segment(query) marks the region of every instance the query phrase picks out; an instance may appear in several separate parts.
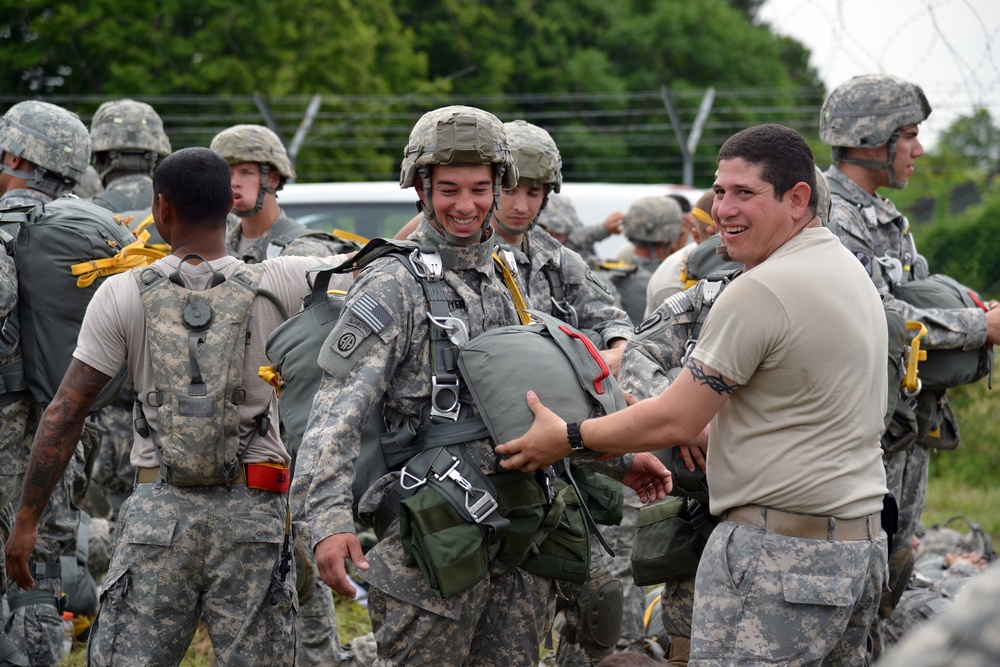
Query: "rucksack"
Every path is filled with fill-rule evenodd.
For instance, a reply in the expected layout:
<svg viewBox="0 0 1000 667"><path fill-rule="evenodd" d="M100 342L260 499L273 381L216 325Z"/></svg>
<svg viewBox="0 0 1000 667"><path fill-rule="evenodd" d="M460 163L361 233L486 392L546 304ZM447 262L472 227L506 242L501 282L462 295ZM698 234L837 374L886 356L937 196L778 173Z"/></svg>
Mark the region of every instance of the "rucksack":
<svg viewBox="0 0 1000 667"><path fill-rule="evenodd" d="M924 389L939 390L971 383L988 376L992 388L993 352L992 345L988 344L972 350L952 349L927 349L927 359L919 363L919 378ZM925 279L906 282L895 286L894 295L899 299L919 308L943 308L947 309L984 308L982 300L976 292L945 275L935 274Z"/></svg>
<svg viewBox="0 0 1000 667"><path fill-rule="evenodd" d="M22 357L27 388L38 402L45 406L51 402L69 366L86 309L94 293L107 276L147 264L151 259L127 226L115 220L111 212L90 202L67 196L43 204L19 206L0 211L0 226L15 236L14 251L18 274L18 313ZM102 390L92 406L92 411L104 406L116 397L125 379L124 369Z"/></svg>
<svg viewBox="0 0 1000 667"><path fill-rule="evenodd" d="M228 278L214 270L210 286L204 290L187 289L180 276L180 268L167 275L162 267L156 265L135 269L133 275L138 287L146 321L147 339L156 389L141 399L157 411L157 431L151 432L139 406L140 418L137 430L145 437L151 436L160 457L160 476L171 485L180 486L231 484L237 477L248 442L241 441L239 407L245 397L242 374L245 349L249 342L248 329L250 314L263 273L262 267L240 264ZM269 426L266 411L257 417L258 427L253 433L265 434ZM201 256L188 254L181 261L181 266L187 261Z"/></svg>
<svg viewBox="0 0 1000 667"><path fill-rule="evenodd" d="M333 272L332 267L321 266L309 272L315 274L310 294L304 299L302 309L272 331L266 342L266 354L273 365L270 369L280 377L281 392L278 403L281 424L285 432L286 444L293 455L298 451L306 428L314 396L318 389L323 376L323 370L317 361L321 349L343 310L345 293L339 292L331 294L328 289Z"/></svg>

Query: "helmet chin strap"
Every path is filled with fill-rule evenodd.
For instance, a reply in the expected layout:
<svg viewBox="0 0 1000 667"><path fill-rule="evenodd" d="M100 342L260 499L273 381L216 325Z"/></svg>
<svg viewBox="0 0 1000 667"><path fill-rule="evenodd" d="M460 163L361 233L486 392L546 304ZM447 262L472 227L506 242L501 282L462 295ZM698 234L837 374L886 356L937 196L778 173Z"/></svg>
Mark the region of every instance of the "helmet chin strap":
<svg viewBox="0 0 1000 667"><path fill-rule="evenodd" d="M265 195L268 193L275 193L276 189L269 187L269 181L270 165L263 163L259 163L261 172L260 179L260 185L254 207L248 210L238 210L234 208L232 212L239 217L244 218L253 216L261 210L263 206Z"/></svg>
<svg viewBox="0 0 1000 667"><path fill-rule="evenodd" d="M898 181L893 165L896 152L897 142L901 132L897 129L890 137L887 143L887 157L884 163L874 160L867 160L859 158L844 157L842 154L842 147L839 159L834 161L847 163L873 170L882 170L886 173L888 182L887 186L894 189L904 189L908 183Z"/></svg>

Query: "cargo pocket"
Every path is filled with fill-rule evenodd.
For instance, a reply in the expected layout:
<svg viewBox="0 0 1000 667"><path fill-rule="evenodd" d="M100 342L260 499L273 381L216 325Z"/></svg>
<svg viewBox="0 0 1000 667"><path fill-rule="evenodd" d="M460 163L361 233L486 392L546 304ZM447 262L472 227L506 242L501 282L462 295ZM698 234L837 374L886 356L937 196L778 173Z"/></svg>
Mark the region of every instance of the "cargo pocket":
<svg viewBox="0 0 1000 667"><path fill-rule="evenodd" d="M845 577L824 576L788 573L782 573L782 580L783 593L785 601L791 604L805 604L821 606L842 607L854 604L854 597L852 593L852 579Z"/></svg>

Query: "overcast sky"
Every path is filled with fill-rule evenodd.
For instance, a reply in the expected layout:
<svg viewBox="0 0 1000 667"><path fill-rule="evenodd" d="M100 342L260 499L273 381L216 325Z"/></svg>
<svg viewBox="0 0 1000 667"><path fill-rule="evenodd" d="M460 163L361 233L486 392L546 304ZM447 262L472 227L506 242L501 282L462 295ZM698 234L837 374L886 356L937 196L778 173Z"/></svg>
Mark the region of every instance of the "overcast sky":
<svg viewBox="0 0 1000 667"><path fill-rule="evenodd" d="M990 110L995 123L1000 123L1000 0L766 0L757 17L773 26L777 32L794 37L812 49L811 63L818 71L829 91L852 76L877 72L891 74L913 81L923 88L932 106L933 113L921 127L921 136L927 146L959 116L968 114L979 105Z"/></svg>

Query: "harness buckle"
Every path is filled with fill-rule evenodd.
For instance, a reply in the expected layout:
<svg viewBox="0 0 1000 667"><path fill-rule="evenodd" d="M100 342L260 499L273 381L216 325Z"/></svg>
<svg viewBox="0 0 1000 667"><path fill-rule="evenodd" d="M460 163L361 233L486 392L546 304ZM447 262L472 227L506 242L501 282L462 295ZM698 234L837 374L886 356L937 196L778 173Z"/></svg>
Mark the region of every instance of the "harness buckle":
<svg viewBox="0 0 1000 667"><path fill-rule="evenodd" d="M428 314L429 321L433 324L446 332L452 344L458 346L462 346L469 341L469 336L468 329L464 321L460 319L450 315L446 317L440 317Z"/></svg>
<svg viewBox="0 0 1000 667"><path fill-rule="evenodd" d="M579 318L576 308L564 300L558 300L554 297L551 299L553 308L563 317L561 318L575 328L579 328Z"/></svg>
<svg viewBox="0 0 1000 667"><path fill-rule="evenodd" d="M439 253L430 253L424 252L419 249L415 249L410 255L410 260L417 275L420 279L431 281L439 280L443 275L443 262Z"/></svg>
<svg viewBox="0 0 1000 667"><path fill-rule="evenodd" d="M459 394L460 384L456 375L452 381L439 381L438 376L434 375L431 379L431 404L430 417L435 418L442 418L457 422L460 412ZM446 399L450 393L449 403L439 404L439 400Z"/></svg>
<svg viewBox="0 0 1000 667"><path fill-rule="evenodd" d="M407 467L404 466L401 472L399 483L402 488L409 491L418 488L427 482L426 478L419 478L411 473L408 472ZM408 480L414 480L408 484Z"/></svg>

